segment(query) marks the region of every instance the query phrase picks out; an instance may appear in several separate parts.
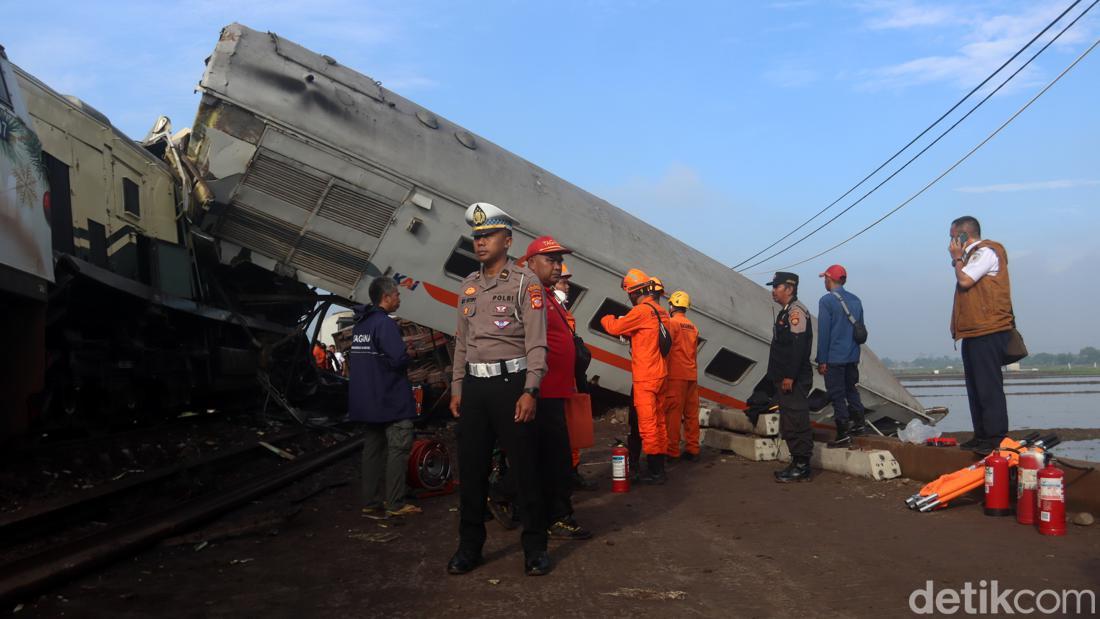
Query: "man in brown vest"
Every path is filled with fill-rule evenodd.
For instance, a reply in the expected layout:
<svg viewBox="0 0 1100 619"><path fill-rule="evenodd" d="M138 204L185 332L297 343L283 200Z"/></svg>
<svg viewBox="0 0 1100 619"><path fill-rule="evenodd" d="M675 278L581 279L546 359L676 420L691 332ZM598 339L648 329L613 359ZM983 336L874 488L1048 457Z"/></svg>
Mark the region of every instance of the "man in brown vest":
<svg viewBox="0 0 1100 619"><path fill-rule="evenodd" d="M980 224L974 217L964 216L953 221L950 229L951 241L949 246L956 282L951 324L952 339L963 341L961 350L967 391L974 432L973 438L960 446L985 455L997 446L1008 432L1007 407L1003 384L1002 368L1005 351L1014 322L1007 257L1004 247L996 242L982 239Z"/></svg>

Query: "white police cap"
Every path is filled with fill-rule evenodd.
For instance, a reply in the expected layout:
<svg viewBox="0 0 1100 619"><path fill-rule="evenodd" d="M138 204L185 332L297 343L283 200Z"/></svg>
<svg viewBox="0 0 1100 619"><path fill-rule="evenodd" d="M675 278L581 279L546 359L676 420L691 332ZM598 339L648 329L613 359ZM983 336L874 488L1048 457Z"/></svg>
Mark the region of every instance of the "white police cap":
<svg viewBox="0 0 1100 619"><path fill-rule="evenodd" d="M514 219L498 207L486 202L477 202L469 206L465 213L465 221L471 226L474 238L483 236L499 230L512 230Z"/></svg>

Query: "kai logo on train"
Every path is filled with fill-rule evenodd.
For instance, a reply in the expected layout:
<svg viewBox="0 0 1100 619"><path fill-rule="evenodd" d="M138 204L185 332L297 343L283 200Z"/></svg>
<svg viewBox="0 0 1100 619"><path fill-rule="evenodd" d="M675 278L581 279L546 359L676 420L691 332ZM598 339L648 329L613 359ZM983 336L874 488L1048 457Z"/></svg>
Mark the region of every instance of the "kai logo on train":
<svg viewBox="0 0 1100 619"><path fill-rule="evenodd" d="M411 277L395 272L392 279L400 286L410 290L414 290L422 283L418 280L415 280Z"/></svg>

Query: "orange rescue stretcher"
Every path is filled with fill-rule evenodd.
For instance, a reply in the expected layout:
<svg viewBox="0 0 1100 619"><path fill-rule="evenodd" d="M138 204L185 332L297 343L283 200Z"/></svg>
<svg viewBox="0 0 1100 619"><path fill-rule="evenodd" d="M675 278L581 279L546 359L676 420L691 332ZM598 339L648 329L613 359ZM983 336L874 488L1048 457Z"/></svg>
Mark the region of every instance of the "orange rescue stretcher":
<svg viewBox="0 0 1100 619"><path fill-rule="evenodd" d="M950 502L982 486L985 474L985 460L983 459L967 467L954 472L945 474L927 484L917 493L906 499L907 506L911 509L922 512L929 512L947 507ZM1010 468L1018 466L1020 452L1027 450L1042 452L1058 443L1058 438L1053 435L1040 438L1038 433L1034 433L1018 441L1008 438L1003 439L997 450L1001 456L1008 460Z"/></svg>

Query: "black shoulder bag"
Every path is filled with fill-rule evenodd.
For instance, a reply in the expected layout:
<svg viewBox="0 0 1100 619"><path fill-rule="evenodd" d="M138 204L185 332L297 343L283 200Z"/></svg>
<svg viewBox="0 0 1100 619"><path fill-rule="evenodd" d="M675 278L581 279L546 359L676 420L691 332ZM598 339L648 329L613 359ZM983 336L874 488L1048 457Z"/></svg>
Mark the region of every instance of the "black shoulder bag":
<svg viewBox="0 0 1100 619"><path fill-rule="evenodd" d="M853 326L853 340L858 344L862 345L868 340L868 334L867 330L862 320L856 320L847 305L842 296L839 292L831 291L840 303L842 308L848 319Z"/></svg>
<svg viewBox="0 0 1100 619"><path fill-rule="evenodd" d="M650 307L658 321L659 329L659 351L663 357L667 357L671 351L672 341L670 333L661 320L658 312L651 304Z"/></svg>
<svg viewBox="0 0 1100 619"><path fill-rule="evenodd" d="M587 347L582 338L577 335L575 331L570 327L563 310L558 302L554 301L552 303L557 310L563 321L570 330L572 334L575 351L575 371L578 376L584 376L591 362L592 356L590 351Z"/></svg>

